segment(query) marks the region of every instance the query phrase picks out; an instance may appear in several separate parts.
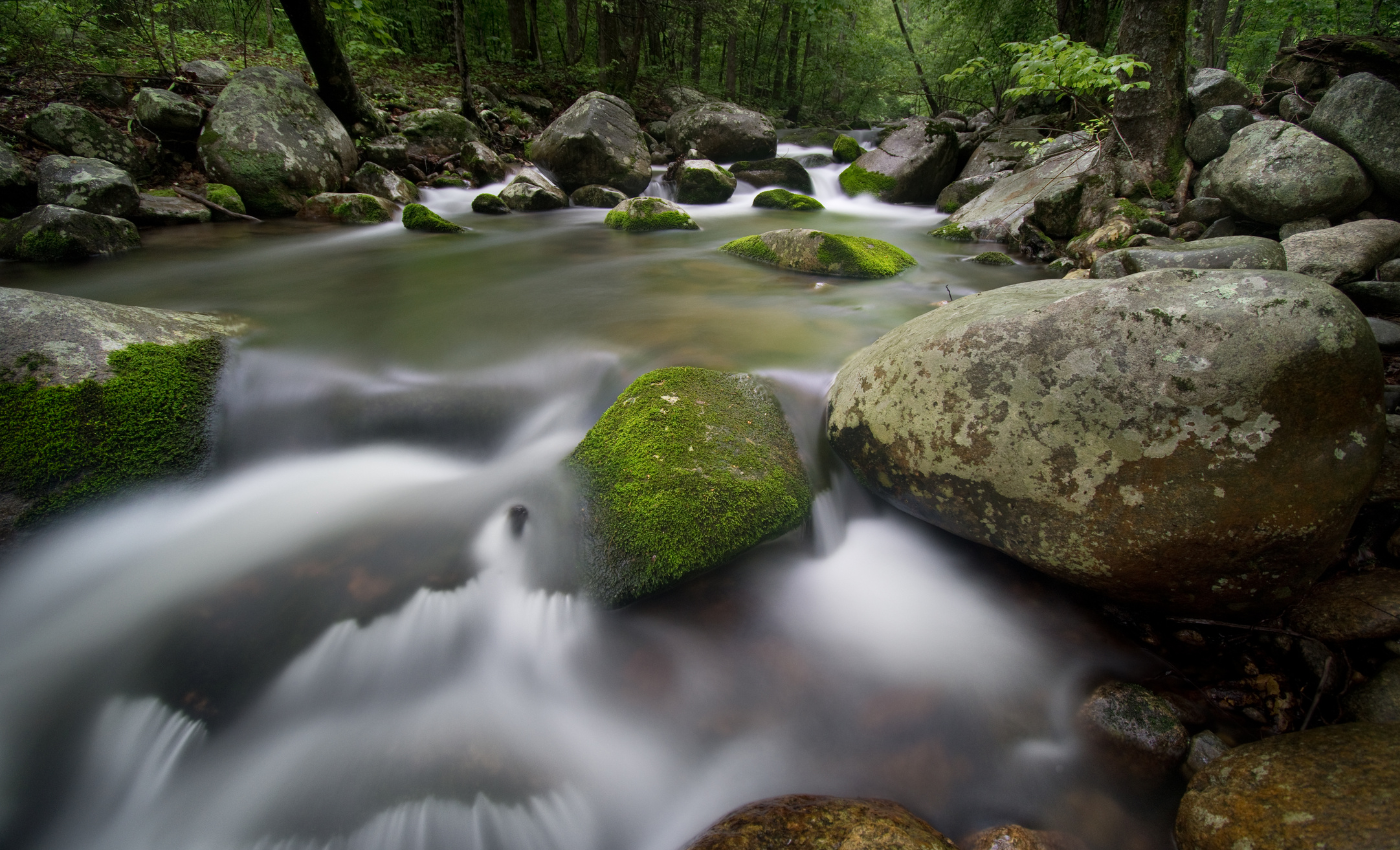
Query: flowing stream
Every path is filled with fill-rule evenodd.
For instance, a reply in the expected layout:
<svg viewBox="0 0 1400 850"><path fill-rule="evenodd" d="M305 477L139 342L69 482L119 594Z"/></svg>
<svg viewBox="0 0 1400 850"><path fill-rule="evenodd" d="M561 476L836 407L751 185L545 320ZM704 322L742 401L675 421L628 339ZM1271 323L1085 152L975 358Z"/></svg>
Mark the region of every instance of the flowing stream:
<svg viewBox="0 0 1400 850"><path fill-rule="evenodd" d="M9 551L0 567L0 836L6 846L68 850L674 850L732 807L765 796L797 792L891 797L954 837L1006 821L1076 833L1096 849L1169 847L1170 795L1114 786L1078 756L1071 715L1092 675L1143 663L1107 640L1068 594L994 554L906 517L868 497L823 445L825 388L845 357L934 303L1041 276L1033 266L985 267L963 261L980 249L927 238L942 217L930 209L843 198L832 166L812 170L821 214L755 210L746 183L728 204L690 208L702 231L630 235L604 229L601 209L489 217L468 214L474 190L427 191L425 203L477 231L458 238L421 236L393 224L357 229L274 222L149 230L143 250L117 260L69 267L5 266L6 284L137 305L243 314L256 330L234 347L216 407L213 460L199 480L140 489L66 520ZM666 596L619 611L603 611L573 591L573 494L559 463L633 376L678 363L760 373L775 383L818 495L809 524ZM889 281L821 280L723 256L715 248L741 235L799 226L884 238L911 252L921 265Z"/></svg>

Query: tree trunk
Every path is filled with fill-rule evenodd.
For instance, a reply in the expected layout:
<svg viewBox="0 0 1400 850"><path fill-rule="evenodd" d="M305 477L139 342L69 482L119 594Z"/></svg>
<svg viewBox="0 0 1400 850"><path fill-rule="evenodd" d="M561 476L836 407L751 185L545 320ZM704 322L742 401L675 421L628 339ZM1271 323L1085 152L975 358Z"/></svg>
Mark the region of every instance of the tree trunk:
<svg viewBox="0 0 1400 850"><path fill-rule="evenodd" d="M270 50L275 47L275 33L274 29L272 0L265 0L266 20L267 29L266 36L266 48Z"/></svg>
<svg viewBox="0 0 1400 850"><path fill-rule="evenodd" d="M1133 90L1116 94L1113 121L1135 167L1131 179L1147 182L1160 181L1175 183L1178 168L1184 160L1183 140L1189 117L1186 101L1185 59L1187 0L1127 0L1119 30L1116 50L1133 54L1152 66L1144 78L1151 84L1147 90Z"/></svg>
<svg viewBox="0 0 1400 850"><path fill-rule="evenodd" d="M1238 35L1243 25L1246 0L1236 0L1234 10L1227 31L1227 37L1232 39ZM1230 53L1227 46L1221 46L1220 68L1224 69L1228 68Z"/></svg>
<svg viewBox="0 0 1400 850"><path fill-rule="evenodd" d="M320 97L354 137L375 137L387 134L387 126L359 92L348 64L328 23L320 0L281 0L282 5L316 78Z"/></svg>
<svg viewBox="0 0 1400 850"><path fill-rule="evenodd" d="M526 0L507 0L508 29L512 48L512 56L514 62L521 63L528 62L532 56Z"/></svg>
<svg viewBox="0 0 1400 850"><path fill-rule="evenodd" d="M731 101L736 97L737 78L737 29L735 24L731 24L726 47L725 78L725 90Z"/></svg>
<svg viewBox="0 0 1400 850"><path fill-rule="evenodd" d="M794 20L791 26L789 38L787 68L786 95L789 105L793 102L797 88L797 67L799 50L800 32Z"/></svg>
<svg viewBox="0 0 1400 850"><path fill-rule="evenodd" d="M611 91L612 82L618 75L618 64L620 60L620 47L618 41L618 26L617 15L610 10L607 3L600 1L597 5L597 33L599 84L604 91Z"/></svg>
<svg viewBox="0 0 1400 850"><path fill-rule="evenodd" d="M692 83L698 85L701 78L701 65L703 44L702 40L703 30L703 7L700 2L696 2L693 14L691 54L690 60L691 64L691 77Z"/></svg>
<svg viewBox="0 0 1400 850"><path fill-rule="evenodd" d="M565 0L566 30L565 65L572 65L579 61L582 51L582 44L578 11L578 0Z"/></svg>
<svg viewBox="0 0 1400 850"><path fill-rule="evenodd" d="M938 114L940 110L926 80L924 71L918 59L908 32L897 0L891 0L894 8L899 26L909 52L927 103L930 117Z"/></svg>
<svg viewBox="0 0 1400 850"><path fill-rule="evenodd" d="M762 46L762 36L766 23L766 17L771 4L771 0L764 0L757 29L755 33L755 41L752 61L748 68L746 89L751 97L754 95L756 70L759 64L760 53Z"/></svg>
<svg viewBox="0 0 1400 850"><path fill-rule="evenodd" d="M1084 42L1097 49L1103 49L1107 42L1108 25L1114 3L1109 0L1057 0L1056 7L1058 29L1072 40Z"/></svg>
<svg viewBox="0 0 1400 850"><path fill-rule="evenodd" d="M616 93L625 98L629 96L635 86L640 67L640 58L645 43L644 12L641 0L623 0L621 5L624 12L630 33L625 50L620 85Z"/></svg>
<svg viewBox="0 0 1400 850"><path fill-rule="evenodd" d="M530 31L530 41L532 57L537 64L543 65L541 41L539 29L538 6L538 0L528 0L528 7Z"/></svg>
<svg viewBox="0 0 1400 850"><path fill-rule="evenodd" d="M474 99L466 48L466 33L463 6L463 0L449 0L452 5L454 32L454 44L460 79L460 96L461 106L460 111L463 116L474 123L478 122L479 118L474 105Z"/></svg>
<svg viewBox="0 0 1400 850"><path fill-rule="evenodd" d="M771 93L770 102L777 102L782 95L784 90L785 53L788 46L788 36L791 20L791 7L790 3L783 3L781 11L781 23L775 42L775 51L774 72Z"/></svg>

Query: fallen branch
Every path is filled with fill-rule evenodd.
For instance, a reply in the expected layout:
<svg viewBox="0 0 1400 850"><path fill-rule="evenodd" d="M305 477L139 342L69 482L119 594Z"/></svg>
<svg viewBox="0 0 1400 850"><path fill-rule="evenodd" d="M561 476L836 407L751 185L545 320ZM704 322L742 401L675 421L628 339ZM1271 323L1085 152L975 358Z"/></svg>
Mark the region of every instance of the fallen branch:
<svg viewBox="0 0 1400 850"><path fill-rule="evenodd" d="M201 204L212 210L234 218L256 223L263 223L259 218L234 212L204 197L177 187L172 187L174 192L183 197Z"/></svg>

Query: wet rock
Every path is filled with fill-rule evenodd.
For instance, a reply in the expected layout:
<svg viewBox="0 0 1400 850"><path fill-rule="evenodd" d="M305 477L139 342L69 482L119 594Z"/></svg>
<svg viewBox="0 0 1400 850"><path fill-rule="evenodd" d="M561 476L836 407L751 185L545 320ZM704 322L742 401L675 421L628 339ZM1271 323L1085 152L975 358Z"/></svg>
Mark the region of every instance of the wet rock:
<svg viewBox="0 0 1400 850"><path fill-rule="evenodd" d="M105 160L82 157L51 155L40 161L39 168L38 200L42 204L56 204L108 216L126 217L135 211L139 203L137 187L128 173Z"/></svg>
<svg viewBox="0 0 1400 850"><path fill-rule="evenodd" d="M409 204L404 210L401 222L406 229L422 232L454 234L468 232L469 229L448 221L421 204ZM475 202L473 207L475 211Z"/></svg>
<svg viewBox="0 0 1400 850"><path fill-rule="evenodd" d="M719 248L726 253L790 270L816 274L861 278L882 278L892 276L917 264L911 256L894 245L867 237L841 235L806 229L772 231L731 241Z"/></svg>
<svg viewBox="0 0 1400 850"><path fill-rule="evenodd" d="M268 217L295 215L309 196L339 190L358 165L356 148L338 119L298 76L270 67L251 67L236 74L210 113L198 143L199 155L211 180L233 186L253 215Z"/></svg>
<svg viewBox="0 0 1400 850"><path fill-rule="evenodd" d="M1333 285L1345 284L1371 275L1372 270L1400 249L1400 222L1383 219L1370 219L1346 223L1333 227L1296 234L1283 241L1282 247L1287 256L1289 270L1315 277Z"/></svg>
<svg viewBox="0 0 1400 850"><path fill-rule="evenodd" d="M1332 225L1327 218L1320 216L1313 217L1283 224L1279 229L1279 238L1281 242L1297 234L1327 229Z"/></svg>
<svg viewBox="0 0 1400 850"><path fill-rule="evenodd" d="M1358 850L1391 846L1400 828L1400 726L1353 723L1287 734L1236 747L1199 772L1192 780L1178 810L1175 831L1180 850L1241 850L1247 848Z"/></svg>
<svg viewBox="0 0 1400 850"><path fill-rule="evenodd" d="M1351 156L1341 149L1295 126L1279 121L1265 121L1243 128L1233 137L1228 151L1209 166L1211 188L1235 213L1253 220L1277 225L1317 215L1332 217L1349 212L1366 199L1371 190L1370 180Z"/></svg>
<svg viewBox="0 0 1400 850"><path fill-rule="evenodd" d="M363 225L384 223L391 220L398 208L395 204L383 198L363 193L322 193L307 200L296 217L304 220L327 221L343 224Z"/></svg>
<svg viewBox="0 0 1400 850"><path fill-rule="evenodd" d="M166 197L147 194L140 194L138 208L126 217L142 225L161 226L206 223L212 220L211 211L202 204L180 197Z"/></svg>
<svg viewBox="0 0 1400 850"><path fill-rule="evenodd" d="M1323 96L1307 125L1312 132L1352 154L1369 173L1380 189L1393 199L1400 200L1400 92L1394 85L1365 72L1345 76Z"/></svg>
<svg viewBox="0 0 1400 850"><path fill-rule="evenodd" d="M1390 260L1377 267L1377 280L1383 282L1400 282L1400 259Z"/></svg>
<svg viewBox="0 0 1400 850"><path fill-rule="evenodd" d="M1014 260L1002 252L990 251L983 252L971 258L971 261L984 265L1001 266L1014 265Z"/></svg>
<svg viewBox="0 0 1400 850"><path fill-rule="evenodd" d="M1290 93L1282 96L1279 101L1278 108L1280 118L1291 123L1300 124L1311 116L1315 106L1300 95Z"/></svg>
<svg viewBox="0 0 1400 850"><path fill-rule="evenodd" d="M1188 201L1183 207L1178 219L1180 223L1195 222L1208 224L1222 217L1226 214L1223 203L1220 199L1212 197L1200 197Z"/></svg>
<svg viewBox="0 0 1400 850"><path fill-rule="evenodd" d="M1318 584L1290 611L1289 618L1294 628L1303 633L1321 640L1344 641L1367 639L1382 639L1400 636L1400 570L1377 570L1369 573L1334 578Z"/></svg>
<svg viewBox="0 0 1400 850"><path fill-rule="evenodd" d="M1343 705L1349 716L1359 721L1370 723L1400 724L1400 658L1385 663L1370 681L1344 698Z"/></svg>
<svg viewBox="0 0 1400 850"><path fill-rule="evenodd" d="M10 448L0 462L0 496L16 501L19 509L2 520L0 538L13 531L14 516L22 526L134 482L195 470L208 453L207 420L222 359L222 338L241 331L240 322L214 316L118 305L53 294L0 288L0 419L7 423L5 438ZM69 217L70 226L121 230L137 245L136 228L129 222L59 207L39 207L25 219L56 210ZM0 247L8 243L11 223L0 237ZM79 240L110 237L90 234Z"/></svg>
<svg viewBox="0 0 1400 850"><path fill-rule="evenodd" d="M1169 247L1132 247L1115 250L1101 256L1093 264L1092 277L1099 279L1119 278L1145 271L1173 268L1212 269L1260 269L1283 270L1292 268L1286 258L1284 248L1278 242L1260 237L1234 236L1211 238L1207 236L1191 243L1174 243Z"/></svg>
<svg viewBox="0 0 1400 850"><path fill-rule="evenodd" d="M934 203L945 186L956 178L958 159L958 145L954 136L938 134L930 136L927 131L928 119L909 118L882 139L878 147L863 154L839 175L840 184L847 195L871 194L888 203Z"/></svg>
<svg viewBox="0 0 1400 850"><path fill-rule="evenodd" d="M797 130L783 134L782 141L791 144L805 146L821 146L832 147L841 134L834 130L823 128L802 128Z"/></svg>
<svg viewBox="0 0 1400 850"><path fill-rule="evenodd" d="M766 850L779 847L794 850L826 850L831 847L855 850L958 850L953 842L898 804L888 800L840 798L811 795L789 795L751 803L732 811L690 843L684 850Z"/></svg>
<svg viewBox="0 0 1400 850"><path fill-rule="evenodd" d="M1110 682L1098 687L1079 709L1077 720L1089 746L1107 758L1113 767L1144 778L1161 778L1176 768L1186 756L1189 743L1188 733L1178 720L1167 702L1140 685L1117 682Z"/></svg>
<svg viewBox="0 0 1400 850"><path fill-rule="evenodd" d="M698 230L698 226L684 209L665 199L649 197L626 199L605 216L604 223L608 228L637 233L671 229Z"/></svg>
<svg viewBox="0 0 1400 850"><path fill-rule="evenodd" d="M798 163L807 169L820 168L833 164L835 161L833 157L823 154L817 154L805 154L795 158Z"/></svg>
<svg viewBox="0 0 1400 850"><path fill-rule="evenodd" d="M140 88L132 101L136 122L163 140L193 140L197 135L206 113L203 108L166 89Z"/></svg>
<svg viewBox="0 0 1400 850"><path fill-rule="evenodd" d="M643 192L651 179L651 157L645 137L630 106L618 97L595 91L580 97L534 141L530 149L533 160L550 170L562 189L568 193L591 183L611 186L631 197Z"/></svg>
<svg viewBox="0 0 1400 850"><path fill-rule="evenodd" d="M219 85L228 83L232 77L232 69L227 63L220 60L194 60L183 63L180 67L181 73L199 83Z"/></svg>
<svg viewBox="0 0 1400 850"><path fill-rule="evenodd" d="M852 137L840 134L832 144L832 161L843 163L853 163L865 152L862 146Z"/></svg>
<svg viewBox="0 0 1400 850"><path fill-rule="evenodd" d="M1088 850L1087 845L1077 837L1064 832L1032 830L1016 825L1007 825L983 830L963 838L958 844L959 850Z"/></svg>
<svg viewBox="0 0 1400 850"><path fill-rule="evenodd" d="M1230 748L1213 732L1208 729L1192 736L1185 761L1182 766L1183 772L1188 779L1227 752Z"/></svg>
<svg viewBox="0 0 1400 850"><path fill-rule="evenodd" d="M739 160L773 158L777 152L776 131L768 118L760 113L725 102L707 102L678 109L668 121L666 143L674 151L696 150L700 156L718 162L734 162Z"/></svg>
<svg viewBox="0 0 1400 850"><path fill-rule="evenodd" d="M25 131L62 154L78 157L103 159L130 171L140 165L139 152L131 139L111 127L96 115L80 107L63 103L51 103L25 121Z"/></svg>
<svg viewBox="0 0 1400 850"><path fill-rule="evenodd" d="M810 511L811 493L792 433L772 391L757 378L688 367L655 370L636 379L598 421L568 459L584 493L583 528L587 539L583 581L590 593L610 608L662 592L693 575L720 565L752 546L798 527ZM623 207L649 199L630 199Z"/></svg>
<svg viewBox="0 0 1400 850"><path fill-rule="evenodd" d="M977 241L977 236L965 227L955 223L948 223L928 232L931 237L954 242L972 242Z"/></svg>
<svg viewBox="0 0 1400 850"><path fill-rule="evenodd" d="M620 191L609 186L595 185L589 185L578 188L571 194L570 199L572 205L578 207L586 207L608 209L612 209L627 199L626 195Z"/></svg>
<svg viewBox="0 0 1400 850"><path fill-rule="evenodd" d="M990 174L985 174L956 180L946 186L940 193L935 204L937 211L945 213L953 213L971 200L984 192L1001 179L1010 175L1011 171L1003 171Z"/></svg>
<svg viewBox="0 0 1400 850"><path fill-rule="evenodd" d="M972 199L950 217L949 223L965 228L978 240L1004 242L1018 232L1023 221L1035 211L1037 202L1044 198L1042 209L1055 208L1055 220L1073 220L1064 213L1071 201L1079 196L1086 174L1096 159L1096 152L1073 150L1047 160L1035 167L999 180L991 188Z"/></svg>
<svg viewBox="0 0 1400 850"><path fill-rule="evenodd" d="M659 93L660 99L674 112L690 107L712 102L713 98L693 88L682 86L674 86L661 89Z"/></svg>
<svg viewBox="0 0 1400 850"><path fill-rule="evenodd" d="M782 157L760 160L748 160L736 162L728 169L736 178L756 187L777 186L797 192L810 194L814 189L810 176L805 168L794 159Z"/></svg>
<svg viewBox="0 0 1400 850"><path fill-rule="evenodd" d="M510 208L497 195L490 193L481 193L474 197L471 206L473 212L490 215L505 215L510 213Z"/></svg>
<svg viewBox="0 0 1400 850"><path fill-rule="evenodd" d="M558 187L533 168L524 168L498 196L512 211L521 212L545 211L568 207L568 196Z"/></svg>
<svg viewBox="0 0 1400 850"><path fill-rule="evenodd" d="M504 180L507 168L494 151L480 141L470 141L463 146L459 162L462 171L470 175L477 185L486 185Z"/></svg>
<svg viewBox="0 0 1400 850"><path fill-rule="evenodd" d="M385 168L373 162L365 162L350 179L348 187L356 192L371 195L388 200L400 205L418 202L420 193L417 186Z"/></svg>
<svg viewBox="0 0 1400 850"><path fill-rule="evenodd" d="M361 139L357 144L361 161L374 163L392 171L404 170L408 165L408 141L406 137L394 134L368 140Z"/></svg>
<svg viewBox="0 0 1400 850"><path fill-rule="evenodd" d="M1241 107L1248 106L1252 96L1249 88L1223 69L1203 68L1197 72L1189 86L1187 93L1196 114L1200 115L1215 107L1232 105Z"/></svg>
<svg viewBox="0 0 1400 850"><path fill-rule="evenodd" d="M1210 109L1196 118L1189 127L1185 140L1186 152L1198 165L1202 165L1225 154L1229 150L1230 139L1240 130L1254 123L1254 116L1243 106L1218 106Z"/></svg>
<svg viewBox="0 0 1400 850"><path fill-rule="evenodd" d="M399 118L399 130L407 141L407 155L410 161L417 161L423 158L437 159L459 153L468 142L480 141L480 130L462 115L441 109L426 109L405 114Z"/></svg>
<svg viewBox="0 0 1400 850"><path fill-rule="evenodd" d="M674 182L676 199L681 204L722 204L731 197L737 185L737 180L734 175L707 159L689 159L678 163L666 176Z"/></svg>
<svg viewBox="0 0 1400 850"><path fill-rule="evenodd" d="M467 182L462 176L449 171L432 175L426 182L428 187L433 188L457 188L455 189L467 188Z"/></svg>
<svg viewBox="0 0 1400 850"><path fill-rule="evenodd" d="M1008 554L1041 571L1121 600L1203 617L1277 610L1300 596L1337 552L1379 466L1384 434L1379 356L1363 317L1337 290L1307 276L1278 271L1204 271L1173 268L1109 281L1044 281L1008 286L960 300L902 325L847 361L828 395L828 440L865 486L915 516Z"/></svg>
<svg viewBox="0 0 1400 850"><path fill-rule="evenodd" d="M0 224L0 258L27 261L45 262L80 259L119 253L141 246L140 238L135 225L125 219L92 213L61 205L41 205L12 220Z"/></svg>
<svg viewBox="0 0 1400 850"><path fill-rule="evenodd" d="M757 194L753 202L753 207L802 211L814 211L824 209L824 205L809 196L793 193L781 188L765 190Z"/></svg>
<svg viewBox="0 0 1400 850"><path fill-rule="evenodd" d="M7 147L0 145L0 217L8 218L21 214L37 204L37 185L26 167L24 161L14 155Z"/></svg>

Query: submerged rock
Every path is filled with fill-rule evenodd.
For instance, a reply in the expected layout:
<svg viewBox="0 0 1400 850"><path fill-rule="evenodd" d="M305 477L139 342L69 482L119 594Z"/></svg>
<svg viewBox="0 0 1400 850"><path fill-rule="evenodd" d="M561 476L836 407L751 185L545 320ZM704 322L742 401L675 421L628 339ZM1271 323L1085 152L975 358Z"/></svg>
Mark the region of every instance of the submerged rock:
<svg viewBox="0 0 1400 850"><path fill-rule="evenodd" d="M728 169L736 178L756 187L776 186L799 192L810 194L814 190L811 178L806 169L794 159L783 157L736 162Z"/></svg>
<svg viewBox="0 0 1400 850"><path fill-rule="evenodd" d="M1169 247L1133 247L1114 250L1100 256L1093 264L1091 276L1097 279L1119 278L1145 271L1173 268L1212 269L1258 269L1281 270L1290 269L1283 246L1274 240L1249 236L1229 236L1213 238L1203 238L1191 243L1171 243Z"/></svg>
<svg viewBox="0 0 1400 850"><path fill-rule="evenodd" d="M1289 270L1315 277L1333 285L1345 284L1371 275L1373 270L1400 250L1400 223L1386 219L1368 219L1293 234L1282 242Z"/></svg>
<svg viewBox="0 0 1400 850"><path fill-rule="evenodd" d="M14 508L0 513L0 535L134 482L195 470L207 455L207 418L222 360L222 338L241 331L239 322L214 316L118 305L53 294L5 288L0 289L0 422L6 423L5 449L0 451L0 496Z"/></svg>
<svg viewBox="0 0 1400 850"><path fill-rule="evenodd" d="M1363 850L1392 846L1400 828L1400 725L1353 723L1286 734L1235 747L1195 775L1181 801L1174 829L1180 850L1240 850L1244 848Z"/></svg>
<svg viewBox="0 0 1400 850"><path fill-rule="evenodd" d="M1077 716L1079 726L1089 745L1115 769L1134 776L1151 779L1163 778L1180 765L1187 754L1190 739L1186 730L1177 719L1169 703L1140 685L1120 682L1110 682L1098 687L1082 705Z"/></svg>
<svg viewBox="0 0 1400 850"><path fill-rule="evenodd" d="M1288 614L1293 627L1304 634L1326 641L1347 641L1369 639L1382 639L1400 636L1400 570L1384 569L1358 575L1333 578L1318 584Z"/></svg>
<svg viewBox="0 0 1400 850"><path fill-rule="evenodd" d="M721 163L741 160L770 158L777 155L776 131L769 119L760 113L725 102L704 102L677 110L668 121L666 143L673 151L682 152L694 149L703 157Z"/></svg>
<svg viewBox="0 0 1400 850"><path fill-rule="evenodd" d="M935 203L941 190L956 177L958 162L958 144L955 136L943 134L928 134L928 119L910 118L881 141L878 147L864 153L840 174L839 181L847 195L872 194L888 203Z"/></svg>
<svg viewBox="0 0 1400 850"><path fill-rule="evenodd" d="M1343 150L1293 125L1280 121L1264 121L1241 129L1232 139L1227 152L1212 162L1202 179L1236 214L1252 220L1278 225L1316 215L1332 217L1349 212L1367 198L1371 191L1371 182L1352 157Z"/></svg>
<svg viewBox="0 0 1400 850"><path fill-rule="evenodd" d="M127 217L139 224L161 226L206 223L213 219L210 209L199 203L180 197L170 197L140 194L138 208Z"/></svg>
<svg viewBox="0 0 1400 850"><path fill-rule="evenodd" d="M91 213L60 205L41 205L17 218L0 224L0 258L15 260L43 262L83 259L92 256L111 255L140 247L141 241L135 225L125 219Z"/></svg>
<svg viewBox="0 0 1400 850"><path fill-rule="evenodd" d="M152 88L141 88L132 100L134 117L138 124L164 140L192 140L197 136L205 116L205 109L169 90Z"/></svg>
<svg viewBox="0 0 1400 850"><path fill-rule="evenodd" d="M619 190L611 187L596 184L579 187L570 196L571 206L593 208L612 209L627 199L626 195Z"/></svg>
<svg viewBox="0 0 1400 850"><path fill-rule="evenodd" d="M135 211L139 203L138 190L130 175L125 171L104 160L91 158L50 155L42 159L39 164L38 201L43 204L56 204L108 216L126 217Z"/></svg>
<svg viewBox="0 0 1400 850"><path fill-rule="evenodd" d="M825 167L834 163L833 157L824 154L814 153L797 156L795 159L799 164L808 169Z"/></svg>
<svg viewBox="0 0 1400 850"><path fill-rule="evenodd" d="M131 139L108 125L96 115L80 107L63 103L51 103L25 121L25 130L48 146L64 155L105 160L130 171L140 165L140 156L137 148Z"/></svg>
<svg viewBox="0 0 1400 850"><path fill-rule="evenodd" d="M400 205L418 202L420 194L417 186L405 179L374 162L365 162L350 179L348 187L356 192L376 196Z"/></svg>
<svg viewBox="0 0 1400 850"><path fill-rule="evenodd" d="M828 394L828 440L865 486L904 510L968 539L992 546L1043 572L1128 602L1207 617L1278 610L1300 596L1338 551L1376 473L1384 444L1379 353L1363 316L1335 289L1305 276L1279 271L1200 271L1173 268L1110 281L1055 280L1009 286L965 298L906 323L848 360Z"/></svg>
<svg viewBox="0 0 1400 850"><path fill-rule="evenodd" d="M1349 75L1330 88L1317 105L1307 125L1312 132L1351 153L1370 174L1380 189L1393 199L1400 200L1400 91L1394 85L1371 74L1363 72Z"/></svg>
<svg viewBox="0 0 1400 850"><path fill-rule="evenodd" d="M505 215L510 213L510 208L496 195L489 193L481 193L473 198L471 207L473 212L490 215Z"/></svg>
<svg viewBox="0 0 1400 850"><path fill-rule="evenodd" d="M678 163L666 176L672 180L675 187L676 202L684 204L717 204L726 202L733 194L737 185L736 176L707 159L689 159Z"/></svg>
<svg viewBox="0 0 1400 850"><path fill-rule="evenodd" d="M552 123L530 146L531 157L541 165L549 169L564 191L571 192L583 186L594 184L611 186L629 196L636 196L645 190L651 179L651 159L645 137L630 106L620 98L594 90L582 96Z"/></svg>
<svg viewBox="0 0 1400 850"><path fill-rule="evenodd" d="M749 803L727 814L687 845L686 850L828 850L959 850L953 842L898 804L888 800L843 798L809 795L789 795Z"/></svg>
<svg viewBox="0 0 1400 850"><path fill-rule="evenodd" d="M756 377L688 367L670 367L641 375L621 394L570 456L568 463L580 481L584 497L583 526L587 541L583 581L591 595L614 608L663 591L688 577L720 565L762 541L799 527L809 512L812 496L792 433L772 391Z"/></svg>
<svg viewBox="0 0 1400 850"><path fill-rule="evenodd" d="M824 205L815 199L805 195L796 194L785 189L777 188L763 191L756 195L753 202L753 207L802 211L812 211L824 209Z"/></svg>
<svg viewBox="0 0 1400 850"><path fill-rule="evenodd" d="M343 224L363 225L384 223L391 220L399 207L385 198L363 193L322 193L307 200L296 217L304 220L327 221Z"/></svg>
<svg viewBox="0 0 1400 850"><path fill-rule="evenodd" d="M790 270L809 273L859 278L882 278L892 276L917 264L911 256L894 245L873 238L827 233L806 228L772 231L731 241L719 248L726 253Z"/></svg>
<svg viewBox="0 0 1400 850"><path fill-rule="evenodd" d="M447 233L452 234L468 232L468 228L463 227L447 220L420 204L415 203L405 207L402 218L402 224L407 229L431 233ZM475 201L473 207L475 212Z"/></svg>
<svg viewBox="0 0 1400 850"><path fill-rule="evenodd" d="M625 200L606 214L604 221L606 226L613 229L636 233L670 229L695 230L700 229L686 211L672 202L660 198L640 197Z"/></svg>
<svg viewBox="0 0 1400 850"><path fill-rule="evenodd" d="M832 159L837 162L844 163L851 163L855 161L865 152L862 146L852 137L840 134L832 144Z"/></svg>

